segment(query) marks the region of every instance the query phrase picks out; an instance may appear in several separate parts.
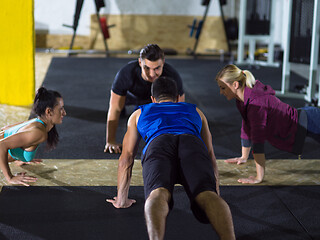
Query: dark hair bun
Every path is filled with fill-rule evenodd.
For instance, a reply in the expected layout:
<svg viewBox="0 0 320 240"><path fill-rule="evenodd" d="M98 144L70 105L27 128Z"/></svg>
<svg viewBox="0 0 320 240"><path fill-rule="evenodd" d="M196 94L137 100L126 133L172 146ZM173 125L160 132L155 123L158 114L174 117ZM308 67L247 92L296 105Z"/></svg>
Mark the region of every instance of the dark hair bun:
<svg viewBox="0 0 320 240"><path fill-rule="evenodd" d="M36 97L34 98L39 99L43 99L46 95L47 97L47 94L48 90L44 87L40 87L37 91L36 93Z"/></svg>

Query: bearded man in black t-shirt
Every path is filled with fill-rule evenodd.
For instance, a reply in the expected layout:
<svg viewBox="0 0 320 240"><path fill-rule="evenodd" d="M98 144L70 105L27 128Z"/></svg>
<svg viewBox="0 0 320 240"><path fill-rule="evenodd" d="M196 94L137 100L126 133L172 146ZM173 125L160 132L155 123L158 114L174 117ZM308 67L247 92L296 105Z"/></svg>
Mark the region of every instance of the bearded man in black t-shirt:
<svg viewBox="0 0 320 240"><path fill-rule="evenodd" d="M111 89L111 94L109 102L109 107L107 119L106 134L106 143L104 151L112 153L121 153L121 144L116 142L116 133L121 112L124 109L125 105L133 105L137 106L151 102L151 83L161 76L171 77L177 84L179 96L179 101L184 102L185 98L182 81L180 76L176 70L172 66L165 62L164 53L162 49L157 44L149 44L140 50L140 57L136 60L130 62L126 65L117 73Z"/></svg>

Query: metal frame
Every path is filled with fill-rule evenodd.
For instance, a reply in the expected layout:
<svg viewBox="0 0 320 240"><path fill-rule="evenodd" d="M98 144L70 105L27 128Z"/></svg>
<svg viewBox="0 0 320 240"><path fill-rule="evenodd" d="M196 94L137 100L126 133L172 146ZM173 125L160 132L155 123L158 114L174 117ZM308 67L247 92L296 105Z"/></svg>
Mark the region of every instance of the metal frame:
<svg viewBox="0 0 320 240"><path fill-rule="evenodd" d="M271 7L270 35L245 35L246 29L246 16L247 0L241 0L240 3L239 26L238 44L237 59L237 65L244 64L260 65L267 66L272 66L277 67L281 64L274 62L274 33L275 11L275 0L272 0ZM260 61L256 60L254 55L256 48L256 43L259 41L263 41L268 42L268 56L267 61ZM249 43L249 56L247 60L244 60L244 49L247 42Z"/></svg>
<svg viewBox="0 0 320 240"><path fill-rule="evenodd" d="M80 19L80 16L84 1L85 0L80 0L82 1L76 1L76 6L74 18L74 22L72 26L64 24L63 25L63 26L71 28L73 28L73 34L69 48L68 55L69 56L78 52L72 49L76 35L77 27L78 27L78 23ZM97 18L97 24L99 25L99 29L102 35L102 39L104 43L106 57L109 57L109 51L106 39L105 40L104 36L100 20L100 17L98 4L95 0L94 3L96 7L96 12L95 14ZM109 27L111 26L106 26Z"/></svg>
<svg viewBox="0 0 320 240"><path fill-rule="evenodd" d="M313 18L312 35L311 50L308 85L307 92L305 93L295 93L289 92L290 78L290 64L289 60L290 44L291 25L292 9L292 0L288 0L288 6L287 4L288 12L288 17L287 21L288 25L288 30L286 35L287 39L284 48L283 66L282 73L282 79L281 90L276 92L277 95L286 97L303 99L309 102L312 102L312 100L315 96L316 92L316 83L318 78L318 84L320 84L319 69L318 63L319 53L319 46L320 16L320 5L318 0L314 0L314 9ZM320 93L320 87L317 94L319 99ZM318 106L320 106L320 101L318 100Z"/></svg>

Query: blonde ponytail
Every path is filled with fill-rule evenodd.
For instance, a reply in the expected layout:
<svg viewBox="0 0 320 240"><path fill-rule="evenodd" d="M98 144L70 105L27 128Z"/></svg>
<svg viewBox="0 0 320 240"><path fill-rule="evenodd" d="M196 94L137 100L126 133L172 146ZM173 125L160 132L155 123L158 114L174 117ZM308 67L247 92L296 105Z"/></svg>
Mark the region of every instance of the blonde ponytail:
<svg viewBox="0 0 320 240"><path fill-rule="evenodd" d="M242 87L243 86L246 86L250 88L252 88L255 84L256 81L255 78L251 72L247 70L242 70L237 67L237 66L230 64L231 65L227 65L221 70L220 70L216 77L216 81L221 80L230 84L231 84L236 81L240 83Z"/></svg>
<svg viewBox="0 0 320 240"><path fill-rule="evenodd" d="M252 88L254 86L256 81L255 78L251 72L247 70L244 70L242 71L245 76L245 83L247 87Z"/></svg>

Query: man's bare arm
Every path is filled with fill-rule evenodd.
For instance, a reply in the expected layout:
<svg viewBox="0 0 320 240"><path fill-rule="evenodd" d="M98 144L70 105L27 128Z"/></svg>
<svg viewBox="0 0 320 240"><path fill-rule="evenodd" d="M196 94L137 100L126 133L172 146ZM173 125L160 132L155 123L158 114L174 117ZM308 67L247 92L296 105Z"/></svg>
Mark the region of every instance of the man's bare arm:
<svg viewBox="0 0 320 240"><path fill-rule="evenodd" d="M106 143L105 147L104 152L116 153L120 153L121 151L121 144L116 143L116 134L118 126L120 115L123 108L125 104L125 101L126 97L124 96L119 95L115 93L111 90L111 94L109 104L108 114L107 118L106 129Z"/></svg>
<svg viewBox="0 0 320 240"><path fill-rule="evenodd" d="M207 147L209 155L212 161L213 168L216 180L217 186L217 191L219 195L219 177L218 168L214 151L212 141L212 137L208 124L207 120L205 116L202 112L202 111L197 108L197 110L202 120L202 124L201 135L202 139L205 143Z"/></svg>
<svg viewBox="0 0 320 240"><path fill-rule="evenodd" d="M131 206L135 201L135 200L128 198L128 194L131 180L132 170L134 163L134 157L135 157L140 138L137 129L137 119L141 112L142 111L138 110L132 114L128 121L128 127L123 142L123 150L121 155L119 159L118 168L118 191L117 196L113 199L108 199L107 201L112 203L116 208L127 208Z"/></svg>

